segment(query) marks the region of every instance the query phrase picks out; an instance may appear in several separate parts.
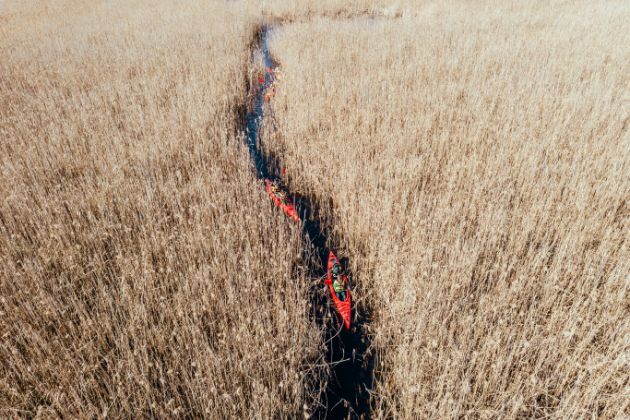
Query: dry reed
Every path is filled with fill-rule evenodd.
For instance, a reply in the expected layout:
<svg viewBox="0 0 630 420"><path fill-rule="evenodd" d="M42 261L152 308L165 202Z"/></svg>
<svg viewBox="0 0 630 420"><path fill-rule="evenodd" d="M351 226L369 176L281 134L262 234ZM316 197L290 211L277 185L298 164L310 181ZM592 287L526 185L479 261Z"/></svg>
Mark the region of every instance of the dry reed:
<svg viewBox="0 0 630 420"><path fill-rule="evenodd" d="M146 2L98 2L65 1L13 3L0 11L0 294L0 417L140 417L276 418L302 416L318 399L323 335L309 317L308 286L299 257L302 246L299 231L274 210L252 176L246 151L239 147L237 109L243 103L251 37L257 19L240 3L162 1L148 6Z"/></svg>
<svg viewBox="0 0 630 420"><path fill-rule="evenodd" d="M629 94L630 78L630 7L623 1L596 3L577 1L554 4L473 2L427 3L396 22L366 19L343 22L324 19L281 27L271 39L272 51L282 65L284 74L273 102L276 130L267 134L266 143L287 169L287 180L296 192L316 196L328 223L343 245L356 273L356 297L373 311L372 335L378 356L375 417L416 418L505 417L612 418L628 417L629 285L630 178Z"/></svg>

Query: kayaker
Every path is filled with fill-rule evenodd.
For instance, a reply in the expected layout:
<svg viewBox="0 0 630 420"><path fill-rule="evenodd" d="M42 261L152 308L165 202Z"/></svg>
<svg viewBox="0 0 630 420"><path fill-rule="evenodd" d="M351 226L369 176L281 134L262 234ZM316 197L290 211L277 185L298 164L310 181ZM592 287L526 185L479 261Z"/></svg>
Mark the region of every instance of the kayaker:
<svg viewBox="0 0 630 420"><path fill-rule="evenodd" d="M284 191L280 189L278 185L276 183L272 183L271 186L271 190L272 192L279 200L284 201L286 197L286 195Z"/></svg>
<svg viewBox="0 0 630 420"><path fill-rule="evenodd" d="M337 296L341 301L345 301L346 297L345 282L342 274L342 270L341 265L337 263L331 269L331 273L333 281L333 288Z"/></svg>
<svg viewBox="0 0 630 420"><path fill-rule="evenodd" d="M276 93L276 89L274 84L272 82L271 86L269 86L266 93L265 94L265 101L269 102L275 95Z"/></svg>

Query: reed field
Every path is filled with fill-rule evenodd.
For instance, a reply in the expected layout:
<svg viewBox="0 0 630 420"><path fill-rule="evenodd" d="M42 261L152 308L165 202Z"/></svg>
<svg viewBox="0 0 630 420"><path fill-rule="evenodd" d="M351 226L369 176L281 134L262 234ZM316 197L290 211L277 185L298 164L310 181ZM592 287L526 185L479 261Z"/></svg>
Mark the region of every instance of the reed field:
<svg viewBox="0 0 630 420"><path fill-rule="evenodd" d="M349 259L356 313L361 315L375 365L371 418L630 418L630 235L630 5L619 0L601 2L391 1L178 1L0 0L0 418L307 418L325 415L326 389L334 369L327 357L326 326L316 322L314 296L322 282L307 275L318 262L309 260L304 233L274 207L256 179L242 133L245 108L253 102L260 56L252 53L260 25L271 24L269 47L280 68L274 96L266 106L262 146L286 172L284 178L291 191L311 198L338 254Z"/></svg>
<svg viewBox="0 0 630 420"><path fill-rule="evenodd" d="M259 18L242 3L188 1L184 9L176 0L155 2L77 2L69 1L6 3L0 11L0 283L0 417L81 418L159 417L260 418L296 417L312 411L319 398L324 370L322 333L309 315L308 286L299 258L302 247L300 232L274 210L254 178L239 132L238 109L244 102L251 39Z"/></svg>
<svg viewBox="0 0 630 420"><path fill-rule="evenodd" d="M370 334L376 358L373 417L380 418L624 418L630 417L629 378L630 324L629 288L630 176L630 6L624 1L596 2L570 1L551 4L544 2L473 2L423 3L397 20L373 19L337 20L319 18L280 27L270 38L271 51L283 68L268 123L264 145L286 168L290 190L313 197L354 272L354 292L360 308L371 312Z"/></svg>

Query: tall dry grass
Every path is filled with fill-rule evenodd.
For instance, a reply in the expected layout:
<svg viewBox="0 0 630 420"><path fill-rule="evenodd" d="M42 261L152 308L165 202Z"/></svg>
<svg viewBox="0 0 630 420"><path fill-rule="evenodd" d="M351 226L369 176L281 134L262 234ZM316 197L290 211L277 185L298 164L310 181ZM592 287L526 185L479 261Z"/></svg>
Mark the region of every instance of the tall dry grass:
<svg viewBox="0 0 630 420"><path fill-rule="evenodd" d="M415 2L410 0L399 1L393 2L389 0L373 0L369 1L359 0L306 0L298 2L283 0L261 2L258 6L260 14L268 21L283 24L298 22L307 22L311 20L324 17L342 20L352 19L364 16L384 16L393 17L411 13Z"/></svg>
<svg viewBox="0 0 630 420"><path fill-rule="evenodd" d="M373 311L372 335L377 354L375 416L403 418L530 418L622 418L629 415L629 325L630 137L628 130L630 92L630 9L626 1L597 2L572 1L554 4L475 2L428 3L399 21L359 20L344 22L323 19L283 27L272 37L271 48L284 70L273 105L277 130L267 135L266 144L287 169L292 190L318 197L330 226L343 245L356 273L356 297Z"/></svg>
<svg viewBox="0 0 630 420"><path fill-rule="evenodd" d="M237 109L244 99L250 40L257 20L243 2L180 2L164 0L156 3L67 1L12 3L0 10L0 295L0 417L140 417L279 418L301 416L318 400L322 353L322 334L309 318L308 284L298 259L302 245L299 232L273 209L252 176L246 151L239 147Z"/></svg>

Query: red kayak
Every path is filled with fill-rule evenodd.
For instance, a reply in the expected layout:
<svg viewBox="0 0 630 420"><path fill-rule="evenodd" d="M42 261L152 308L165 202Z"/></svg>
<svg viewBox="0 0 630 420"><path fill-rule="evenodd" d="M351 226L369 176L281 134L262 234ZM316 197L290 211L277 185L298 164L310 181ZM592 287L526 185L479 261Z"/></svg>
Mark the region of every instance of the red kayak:
<svg viewBox="0 0 630 420"><path fill-rule="evenodd" d="M340 316L343 322L343 324L346 330L350 330L351 320L351 295L348 286L348 281L347 277L344 273L343 275L345 286L345 300L342 301L334 290L331 272L332 267L340 262L331 250L329 254L327 266L327 275L325 281L325 283L328 287L336 310Z"/></svg>
<svg viewBox="0 0 630 420"><path fill-rule="evenodd" d="M265 189L271 198L275 205L279 207L283 210L285 214L292 218L295 222L299 222L299 217L296 209L291 199L285 193L285 197L279 197L272 187L272 183L269 179L265 179Z"/></svg>

